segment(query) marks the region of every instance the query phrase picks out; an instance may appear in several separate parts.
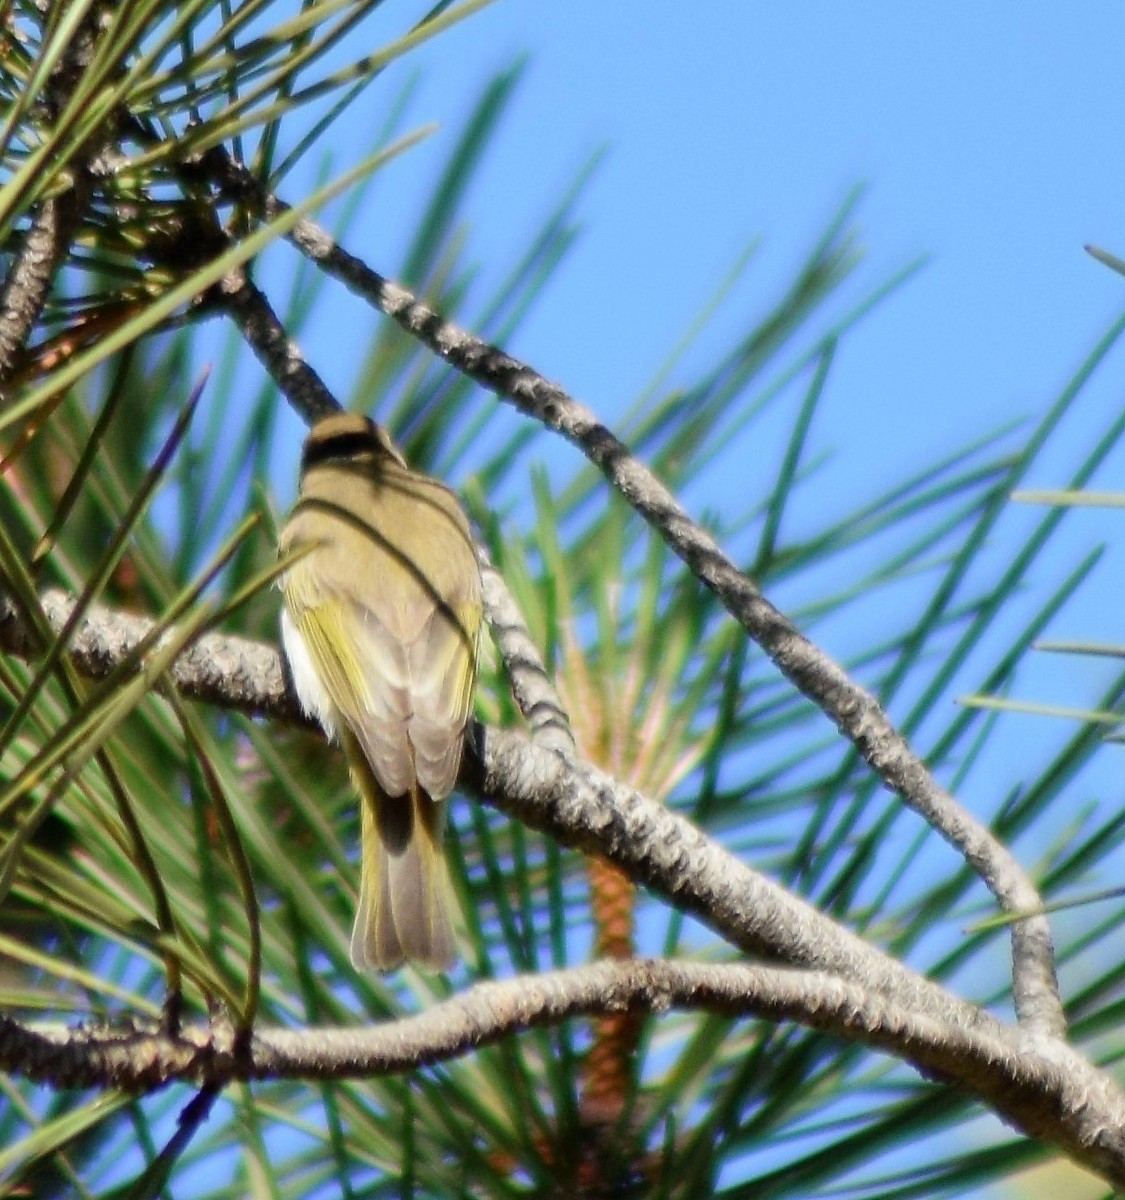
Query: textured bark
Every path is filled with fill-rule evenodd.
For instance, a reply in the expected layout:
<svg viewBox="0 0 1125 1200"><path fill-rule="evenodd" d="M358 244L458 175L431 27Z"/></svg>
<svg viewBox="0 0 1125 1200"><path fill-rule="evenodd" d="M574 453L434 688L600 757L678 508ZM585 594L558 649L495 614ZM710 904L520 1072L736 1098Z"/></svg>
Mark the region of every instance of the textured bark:
<svg viewBox="0 0 1125 1200"><path fill-rule="evenodd" d="M1060 1043L988 1020L975 1028L935 1021L855 983L822 973L733 964L715 966L652 960L630 960L481 984L416 1016L373 1027L317 1030L260 1029L243 1045L227 1025L186 1027L176 1035L145 1027L61 1029L29 1027L0 1015L0 1068L60 1087L108 1086L145 1092L179 1079L214 1088L233 1081L278 1078L311 1080L358 1078L403 1071L455 1057L523 1030L581 1015L637 1011L658 1014L676 1007L799 1022L904 1058L924 1074L961 1087L986 1101L1003 1119L1029 1135L1048 1140L1119 1188L1125 1187L1125 1096L1112 1079Z"/></svg>
<svg viewBox="0 0 1125 1200"><path fill-rule="evenodd" d="M631 1011L599 1017L593 1023L593 1043L584 1064L584 1080L581 1104L583 1120L592 1127L605 1129L611 1142L619 1136L614 1128L625 1114L634 1086L636 1048L643 1024L643 1012ZM600 856L591 856L587 865L590 884L592 912L596 932L595 959L630 959L634 953L633 938L635 886L623 870Z"/></svg>

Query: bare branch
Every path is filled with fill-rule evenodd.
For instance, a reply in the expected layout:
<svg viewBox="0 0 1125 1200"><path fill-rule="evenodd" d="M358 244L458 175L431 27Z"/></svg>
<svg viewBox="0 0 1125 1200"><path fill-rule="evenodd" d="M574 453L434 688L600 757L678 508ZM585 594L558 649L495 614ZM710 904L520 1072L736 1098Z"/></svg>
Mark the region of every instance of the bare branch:
<svg viewBox="0 0 1125 1200"><path fill-rule="evenodd" d="M485 801L570 846L601 855L683 911L692 913L735 945L755 956L852 978L912 1009L948 1023L976 1023L984 1014L868 944L812 906L750 868L683 817L584 762L575 762L533 745L516 732L476 726L469 741L475 754L466 757L461 780Z"/></svg>
<svg viewBox="0 0 1125 1200"><path fill-rule="evenodd" d="M65 1087L111 1086L144 1091L178 1079L207 1084L266 1078L339 1079L392 1074L456 1057L518 1031L579 1016L623 1011L636 1006L658 1014L674 1007L801 1021L815 1028L898 1050L929 1051L931 1069L964 1070L963 1059L999 1060L1014 1052L1009 1031L993 1021L987 1030L953 1030L907 1011L857 985L824 973L738 964L707 965L658 960L626 959L478 984L417 1014L373 1026L303 1030L258 1028L248 1053L241 1055L227 1026L187 1026L173 1035L155 1025L68 1028L57 1025L26 1025L0 1016L0 1067L38 1081Z"/></svg>
<svg viewBox="0 0 1125 1200"><path fill-rule="evenodd" d="M78 179L82 181L60 196L46 199L36 214L0 291L0 385L6 383L15 372L22 352L42 312L57 270L64 260L84 209L89 193L85 175L80 172Z"/></svg>
<svg viewBox="0 0 1125 1200"><path fill-rule="evenodd" d="M924 1074L962 1085L988 1102L1003 1118L1032 1136L1047 1139L1119 1186L1125 1185L1125 1096L1110 1079L1064 1048L1046 1048L1039 1040L993 1022L972 1027L945 1024L906 1009L858 984L825 973L736 964L707 965L651 960L614 960L572 969L479 984L417 1015L381 1025L317 1030L259 1029L244 1048L222 1027L190 1026L174 1037L154 1028L68 1029L25 1025L0 1015L0 1067L42 1082L68 1087L113 1086L129 1090L150 1090L174 1080L190 1080L210 1089L235 1081L276 1078L341 1079L391 1074L450 1059L532 1027L556 1024L570 1017L636 1010L657 1014L675 1008L795 1022L904 1057Z"/></svg>
<svg viewBox="0 0 1125 1200"><path fill-rule="evenodd" d="M307 724L294 697L286 688L281 659L275 647L245 639L209 633L192 644L174 662L170 674L183 695L215 705L298 724ZM90 678L105 678L140 644L155 624L150 618L90 604L71 636L68 652L80 672ZM0 593L0 649L24 659L33 659L38 653L33 634L10 599ZM53 633L60 633L73 611L75 600L64 592L53 588L41 595L42 611Z"/></svg>
<svg viewBox="0 0 1125 1200"><path fill-rule="evenodd" d="M92 192L92 181L87 165L97 149L91 142L67 156L67 188L59 194L41 200L0 292L0 389L9 382L47 301L51 287L89 203ZM100 23L102 5L93 5L77 26L48 79L40 109L51 120L56 119L65 108L93 54Z"/></svg>
<svg viewBox="0 0 1125 1200"><path fill-rule="evenodd" d="M210 294L234 321L244 338L280 389L308 423L339 409L339 404L316 372L305 360L298 346L288 335L265 295L252 283L244 268L239 268L220 282Z"/></svg>
<svg viewBox="0 0 1125 1200"><path fill-rule="evenodd" d="M501 656L517 706L528 724L532 740L541 746L573 755L576 749L569 718L515 600L482 544L476 542L477 557L481 570L484 605L488 621Z"/></svg>

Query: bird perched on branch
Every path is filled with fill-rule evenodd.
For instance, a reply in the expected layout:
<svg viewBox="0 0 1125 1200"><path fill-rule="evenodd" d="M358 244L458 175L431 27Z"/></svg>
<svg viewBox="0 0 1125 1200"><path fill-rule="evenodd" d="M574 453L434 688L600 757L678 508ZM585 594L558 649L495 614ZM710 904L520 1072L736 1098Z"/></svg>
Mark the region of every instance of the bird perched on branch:
<svg viewBox="0 0 1125 1200"><path fill-rule="evenodd" d="M410 468L385 431L366 416L340 412L320 419L303 444L299 497L279 539L281 555L308 548L283 574L282 640L300 704L345 751L361 805L362 864L359 898L351 944L351 960L357 968L391 969L407 959L434 970L449 969L457 957L450 881L442 850L446 800L457 778L476 677L482 607L480 575L468 521L455 496L442 484Z"/></svg>

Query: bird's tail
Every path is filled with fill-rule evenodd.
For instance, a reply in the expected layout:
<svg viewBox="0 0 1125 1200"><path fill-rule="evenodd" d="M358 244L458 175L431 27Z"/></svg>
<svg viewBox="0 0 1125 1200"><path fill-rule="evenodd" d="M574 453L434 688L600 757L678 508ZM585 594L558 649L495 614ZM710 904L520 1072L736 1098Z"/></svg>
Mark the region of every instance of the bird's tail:
<svg viewBox="0 0 1125 1200"><path fill-rule="evenodd" d="M442 848L446 801L433 801L418 784L407 795L389 798L376 780L358 743L348 734L346 750L361 804L361 886L351 944L351 961L357 969L391 970L407 959L432 970L449 970L458 956L452 917L452 887Z"/></svg>

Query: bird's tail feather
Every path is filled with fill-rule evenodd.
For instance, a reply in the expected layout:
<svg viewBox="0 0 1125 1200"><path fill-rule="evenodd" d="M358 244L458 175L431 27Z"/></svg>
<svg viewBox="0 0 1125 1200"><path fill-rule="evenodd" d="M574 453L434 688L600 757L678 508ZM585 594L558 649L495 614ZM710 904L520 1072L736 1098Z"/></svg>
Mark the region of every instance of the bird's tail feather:
<svg viewBox="0 0 1125 1200"><path fill-rule="evenodd" d="M452 887L442 848L446 801L434 801L418 786L402 797L388 797L375 778L358 743L349 736L348 757L361 802L361 886L351 944L351 961L357 969L391 970L406 959L433 970L448 970L458 959L452 917Z"/></svg>

